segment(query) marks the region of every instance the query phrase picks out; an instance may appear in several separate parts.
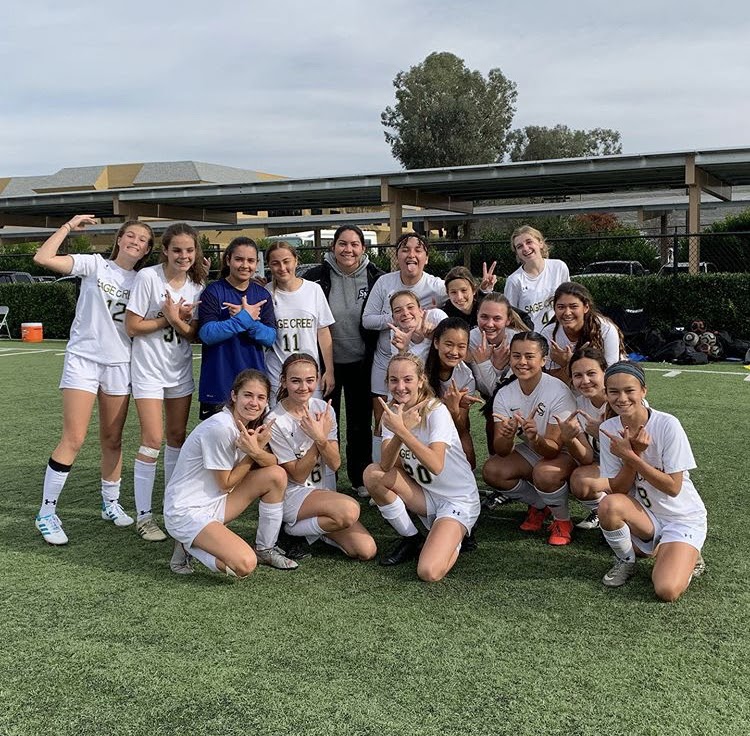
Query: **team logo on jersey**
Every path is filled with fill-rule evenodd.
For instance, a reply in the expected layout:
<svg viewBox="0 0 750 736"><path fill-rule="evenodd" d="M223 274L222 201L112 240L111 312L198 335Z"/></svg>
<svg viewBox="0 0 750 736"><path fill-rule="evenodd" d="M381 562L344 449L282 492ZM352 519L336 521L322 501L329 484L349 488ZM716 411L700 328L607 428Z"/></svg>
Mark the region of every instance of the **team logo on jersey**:
<svg viewBox="0 0 750 736"><path fill-rule="evenodd" d="M543 402L539 402L538 406L537 411L536 413L540 416L544 416L544 415L546 411L546 406Z"/></svg>
<svg viewBox="0 0 750 736"><path fill-rule="evenodd" d="M368 287L363 287L359 289L359 290L357 298L358 300L362 300L367 298L369 291Z"/></svg>

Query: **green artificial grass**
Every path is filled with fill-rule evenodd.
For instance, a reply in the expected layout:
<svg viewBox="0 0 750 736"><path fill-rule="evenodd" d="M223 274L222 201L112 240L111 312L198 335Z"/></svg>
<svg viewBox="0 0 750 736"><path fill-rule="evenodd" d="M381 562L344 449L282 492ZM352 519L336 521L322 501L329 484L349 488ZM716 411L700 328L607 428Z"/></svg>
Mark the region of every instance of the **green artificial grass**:
<svg viewBox="0 0 750 736"><path fill-rule="evenodd" d="M666 379L664 366L646 366L652 406L678 415L688 432L699 466L692 476L709 510L709 536L704 552L709 570L674 604L659 603L651 590L646 561L628 586L610 591L599 583L611 560L598 532L580 533L568 548L549 548L543 535L525 535L516 529L525 511L516 504L482 518L477 534L479 550L462 556L445 581L431 586L417 581L414 563L392 569L351 561L320 544L297 571L283 572L261 567L246 581L231 581L199 568L193 576L177 577L167 569L172 544L143 543L131 529L118 529L99 518L98 442L94 425L61 498L59 512L71 541L64 549L46 546L33 526L45 463L60 436L61 408L58 388L64 343L46 342L37 347L0 343L3 484L0 505L2 644L0 648L0 734L259 734L372 734L378 736L473 734L746 734L750 718L749 562L745 528L750 454L747 450L749 384L739 364L693 368ZM124 441L123 503L132 511L132 460L138 444L137 419L132 408ZM396 537L375 511L364 503L361 518L383 549ZM231 527L252 541L256 513L253 509ZM475 435L480 464L486 457L482 423L476 416Z"/></svg>

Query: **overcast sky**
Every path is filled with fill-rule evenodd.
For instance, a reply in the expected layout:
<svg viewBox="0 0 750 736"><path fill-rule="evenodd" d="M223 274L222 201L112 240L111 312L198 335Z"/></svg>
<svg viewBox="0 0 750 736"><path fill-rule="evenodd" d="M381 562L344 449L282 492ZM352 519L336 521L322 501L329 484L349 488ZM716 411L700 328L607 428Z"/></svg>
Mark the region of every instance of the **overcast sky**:
<svg viewBox="0 0 750 736"><path fill-rule="evenodd" d="M691 0L562 3L550 0L511 3L476 0L472 2L370 0L287 2L108 0L9 1L4 3L0 53L0 176L46 175L63 167L125 162L195 160L300 177L399 170L383 135L379 112L394 102L392 79L434 51L450 51L484 74L496 66L518 86L517 112L512 126L565 124L575 128L610 127L621 131L625 154L750 145L750 5L744 0L697 4Z"/></svg>

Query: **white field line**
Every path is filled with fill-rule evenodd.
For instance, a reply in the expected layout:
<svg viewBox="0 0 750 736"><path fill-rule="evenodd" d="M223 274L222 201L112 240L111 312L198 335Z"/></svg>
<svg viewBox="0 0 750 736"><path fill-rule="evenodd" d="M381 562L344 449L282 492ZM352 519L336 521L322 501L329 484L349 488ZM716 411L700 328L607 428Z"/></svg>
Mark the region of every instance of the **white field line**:
<svg viewBox="0 0 750 736"><path fill-rule="evenodd" d="M22 350L14 352L0 352L0 357L6 357L13 356L34 354L43 353L49 353L54 351L51 349L45 349L41 350Z"/></svg>
<svg viewBox="0 0 750 736"><path fill-rule="evenodd" d="M683 373L711 374L733 376L746 376L749 374L742 372L721 371L711 370L681 369L677 370L673 369L651 368L644 368L645 371L664 372L666 377L672 377L678 374Z"/></svg>
<svg viewBox="0 0 750 736"><path fill-rule="evenodd" d="M680 376L681 372L680 370L671 370L664 373L663 373L662 377L669 378Z"/></svg>

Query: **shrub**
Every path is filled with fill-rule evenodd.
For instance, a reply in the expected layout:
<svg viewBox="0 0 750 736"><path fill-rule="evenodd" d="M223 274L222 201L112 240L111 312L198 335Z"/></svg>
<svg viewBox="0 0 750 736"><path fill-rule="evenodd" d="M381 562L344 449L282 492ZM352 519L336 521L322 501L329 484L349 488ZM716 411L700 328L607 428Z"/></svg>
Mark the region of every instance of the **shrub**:
<svg viewBox="0 0 750 736"><path fill-rule="evenodd" d="M618 277L591 277L584 280L598 306L604 307L619 306L627 308L644 308L653 328L667 330L674 326L682 326L694 319L702 319L711 329L728 331L733 338L750 339L750 274L715 273L711 274L687 275L682 273L676 277L649 276L636 278Z"/></svg>
<svg viewBox="0 0 750 736"><path fill-rule="evenodd" d="M45 338L64 339L68 338L75 311L76 297L76 289L74 282L48 282L31 284L22 283L14 284L0 284L0 304L9 306L8 323L13 337L21 338L21 324L25 322L43 322Z"/></svg>

